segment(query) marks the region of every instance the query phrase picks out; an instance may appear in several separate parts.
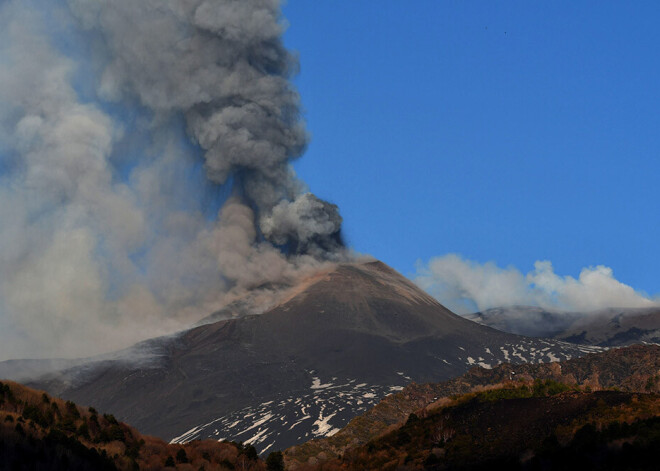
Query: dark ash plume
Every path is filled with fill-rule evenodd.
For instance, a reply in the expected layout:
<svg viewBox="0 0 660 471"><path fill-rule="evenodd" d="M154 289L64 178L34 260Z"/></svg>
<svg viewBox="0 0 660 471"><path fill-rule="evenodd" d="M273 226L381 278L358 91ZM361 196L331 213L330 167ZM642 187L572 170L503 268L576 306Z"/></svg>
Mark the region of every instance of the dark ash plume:
<svg viewBox="0 0 660 471"><path fill-rule="evenodd" d="M301 155L307 145L307 134L300 119L299 96L289 82L290 75L298 69L296 59L283 47L279 0L180 0L165 2L158 0L70 0L72 9L86 27L100 32L109 60L103 72L101 90L107 98L117 100L135 97L158 116L183 112L191 138L204 150L206 172L211 181L222 184L232 175L242 189L245 202L256 210L263 235L274 243L295 245L298 252L309 250L316 255L326 251L335 251L340 245L339 233L341 221L336 208L311 195L301 195L302 186L290 170L289 162ZM281 221L285 227L277 227Z"/></svg>

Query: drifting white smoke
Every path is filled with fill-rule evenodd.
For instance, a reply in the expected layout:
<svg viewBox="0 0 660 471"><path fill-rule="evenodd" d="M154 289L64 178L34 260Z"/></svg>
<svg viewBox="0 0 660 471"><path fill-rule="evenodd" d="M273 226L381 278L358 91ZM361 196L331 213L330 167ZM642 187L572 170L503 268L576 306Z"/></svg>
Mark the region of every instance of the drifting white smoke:
<svg viewBox="0 0 660 471"><path fill-rule="evenodd" d="M330 260L345 257L340 238L341 219L336 207L310 195L293 173L289 162L303 153L307 136L299 115L298 96L288 80L298 65L282 45L279 2L266 0L69 0L9 0L0 4L0 358L91 354L122 347L143 338L173 331L213 311L241 292L272 283L284 284Z"/></svg>
<svg viewBox="0 0 660 471"><path fill-rule="evenodd" d="M481 264L464 259L454 253L432 259L425 265L419 265L415 279L416 283L435 297L444 305L455 312L462 314L499 307L520 306L536 306L552 311L588 312L611 307L639 308L659 305L658 300L651 298L616 280L611 269L602 265L582 269L578 278L557 275L549 261L536 261L534 270L524 275L514 267L501 268L491 262Z"/></svg>

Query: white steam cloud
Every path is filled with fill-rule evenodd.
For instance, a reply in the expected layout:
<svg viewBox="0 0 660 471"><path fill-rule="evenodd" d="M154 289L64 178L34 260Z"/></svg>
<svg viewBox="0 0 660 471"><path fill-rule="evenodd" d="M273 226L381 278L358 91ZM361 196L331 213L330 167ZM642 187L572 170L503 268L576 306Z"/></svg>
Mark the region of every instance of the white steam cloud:
<svg viewBox="0 0 660 471"><path fill-rule="evenodd" d="M520 306L537 306L548 310L582 312L593 311L612 307L627 308L653 307L660 304L657 299L653 299L614 278L612 269L602 265L594 267L583 268L577 278L557 275L549 261L536 261L533 271L524 274L514 267L501 268L492 262L481 264L465 259L455 254L449 254L444 256L433 258L425 265L418 266L415 282L439 300L444 305L455 312L462 314L499 307Z"/></svg>
<svg viewBox="0 0 660 471"><path fill-rule="evenodd" d="M281 286L328 262L346 257L340 238L341 219L336 207L311 195L293 173L289 162L303 153L308 137L299 116L298 96L288 80L298 64L281 44L282 25L278 0L8 0L0 3L0 358L88 355L122 347L144 338L173 331L213 311L241 293L275 283Z"/></svg>

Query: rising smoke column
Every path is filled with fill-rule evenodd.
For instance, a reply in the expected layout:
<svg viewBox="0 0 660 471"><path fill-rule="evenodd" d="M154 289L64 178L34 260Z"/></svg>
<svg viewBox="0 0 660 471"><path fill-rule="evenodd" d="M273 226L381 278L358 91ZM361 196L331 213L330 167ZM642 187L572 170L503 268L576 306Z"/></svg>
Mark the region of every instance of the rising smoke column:
<svg viewBox="0 0 660 471"><path fill-rule="evenodd" d="M307 134L300 120L299 99L288 78L298 68L295 59L282 45L279 0L199 0L195 1L129 0L70 0L71 9L86 29L99 32L103 40L99 54L110 58L102 73L100 92L109 100L135 99L159 116L183 113L191 138L203 149L208 179L222 185L231 175L242 191L242 200L256 211L263 235L279 245L286 245L303 252L332 252L338 248L341 220L336 207L302 192L302 185L294 176L289 165L291 160L300 156L306 147ZM283 221L287 228L279 228ZM272 214L277 205L277 215Z"/></svg>
<svg viewBox="0 0 660 471"><path fill-rule="evenodd" d="M340 238L341 219L335 206L308 193L289 166L305 150L307 135L299 115L299 98L288 79L297 69L295 58L282 47L279 2L256 0L92 0L10 0L0 3L0 358L88 354L115 348L186 325L245 292L273 284L284 285L327 262L346 257Z"/></svg>

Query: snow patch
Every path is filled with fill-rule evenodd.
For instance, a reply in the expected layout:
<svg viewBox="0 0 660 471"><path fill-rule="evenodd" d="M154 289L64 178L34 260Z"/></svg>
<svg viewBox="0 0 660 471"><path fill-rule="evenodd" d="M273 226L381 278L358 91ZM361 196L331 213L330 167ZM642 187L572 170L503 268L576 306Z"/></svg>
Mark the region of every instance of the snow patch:
<svg viewBox="0 0 660 471"><path fill-rule="evenodd" d="M321 382L320 378L314 377L313 378L312 386L309 388L313 390L318 390L328 388L330 387L334 384L332 383L321 384Z"/></svg>
<svg viewBox="0 0 660 471"><path fill-rule="evenodd" d="M312 432L315 436L326 436L330 433L334 434L335 432L333 427L329 424L329 420L333 418L337 413L333 413L327 416L323 417L323 411L320 412L319 418L315 421L313 426L317 429Z"/></svg>
<svg viewBox="0 0 660 471"><path fill-rule="evenodd" d="M547 352L547 357L549 358L551 362L556 362L561 360L551 352Z"/></svg>

